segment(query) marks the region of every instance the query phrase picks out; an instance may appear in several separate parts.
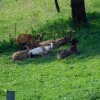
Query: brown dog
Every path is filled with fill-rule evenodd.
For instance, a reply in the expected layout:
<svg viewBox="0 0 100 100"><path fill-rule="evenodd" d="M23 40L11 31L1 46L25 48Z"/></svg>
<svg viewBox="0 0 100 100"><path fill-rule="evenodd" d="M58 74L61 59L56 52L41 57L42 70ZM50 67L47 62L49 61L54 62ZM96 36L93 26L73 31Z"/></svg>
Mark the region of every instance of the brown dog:
<svg viewBox="0 0 100 100"><path fill-rule="evenodd" d="M68 32L68 35L65 36L61 38L58 38L54 40L49 40L38 43L39 46L43 46L48 44L52 42L53 44L54 42L54 47L57 48L62 45L67 43L71 41L73 33L74 33L74 30L70 28L67 32Z"/></svg>
<svg viewBox="0 0 100 100"><path fill-rule="evenodd" d="M40 46L44 46L49 44L50 43L54 43L55 40L46 40L48 41L39 42L38 45Z"/></svg>
<svg viewBox="0 0 100 100"><path fill-rule="evenodd" d="M31 45L29 47L31 50L33 46L34 48L35 44L35 40L33 35L31 34L21 34L16 37L16 42L18 45L22 45L20 48L21 49L23 49L23 45L28 44Z"/></svg>

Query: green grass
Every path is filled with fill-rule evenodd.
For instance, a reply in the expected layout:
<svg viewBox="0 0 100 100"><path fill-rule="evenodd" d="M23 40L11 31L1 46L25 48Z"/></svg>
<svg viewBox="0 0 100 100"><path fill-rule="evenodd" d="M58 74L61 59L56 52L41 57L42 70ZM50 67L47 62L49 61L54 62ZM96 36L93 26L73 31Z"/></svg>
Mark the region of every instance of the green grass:
<svg viewBox="0 0 100 100"><path fill-rule="evenodd" d="M0 44L3 40L4 41L0 47L0 100L5 100L6 96L6 91L9 90L14 90L16 93L16 100L99 100L100 98L100 6L100 1L98 0L86 0L86 6L87 16L89 21L89 25L87 26L82 25L78 26L73 24L71 21L71 14L70 1L64 0L58 0L62 11L59 15L56 11L54 7L53 0L41 0L27 0L18 0L17 2L13 0L1 0L0 3ZM77 55L73 55L66 58L62 60L57 60L56 57L56 53L58 49L53 50L51 56L45 56L41 58L39 58L27 59L23 61L13 62L11 59L12 54L15 52L16 48L13 42L9 40L9 33L15 36L14 31L14 26L15 22L17 26L17 34L19 34L27 31L29 33L33 32L33 34L37 34L41 32L42 32L46 35L44 35L44 40L60 37L66 34L68 27L72 27L76 31L74 35L79 41L78 48L79 51ZM64 48L67 46L65 45L59 49Z"/></svg>

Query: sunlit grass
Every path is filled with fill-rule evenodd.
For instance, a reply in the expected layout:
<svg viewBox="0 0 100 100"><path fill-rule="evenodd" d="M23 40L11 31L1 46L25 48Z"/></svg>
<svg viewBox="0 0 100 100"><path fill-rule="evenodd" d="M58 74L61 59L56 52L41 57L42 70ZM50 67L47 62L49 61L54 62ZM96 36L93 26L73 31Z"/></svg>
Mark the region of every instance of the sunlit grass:
<svg viewBox="0 0 100 100"><path fill-rule="evenodd" d="M6 96L6 91L9 90L14 90L16 93L16 100L99 100L100 98L100 41L100 10L99 6L100 2L99 0L87 0L86 3L86 8L87 16L89 21L89 25L87 26L79 25L81 26L74 25L71 21L71 14L70 1L64 0L59 0L59 2L61 9L61 13L58 14L55 9L53 0L18 0L17 2L13 0L1 0L0 3L0 43L4 40L6 40L3 45L0 45L0 52L3 51L0 54L0 100L5 100ZM56 53L58 49L53 50L51 55L40 58L26 59L22 61L13 62L11 59L12 54L16 51L16 47L13 42L8 42L9 40L9 33L11 33L15 36L14 26L16 22L17 28L17 34L23 33L27 31L29 33L33 32L33 34L37 34L41 32L45 34L43 39L45 40L64 36L67 32L68 27L72 27L75 31L74 35L73 37L77 38L79 42L78 45L78 54L76 55L69 56L69 57L61 60L57 60L56 57ZM69 44L59 48L60 49L70 46L69 45Z"/></svg>

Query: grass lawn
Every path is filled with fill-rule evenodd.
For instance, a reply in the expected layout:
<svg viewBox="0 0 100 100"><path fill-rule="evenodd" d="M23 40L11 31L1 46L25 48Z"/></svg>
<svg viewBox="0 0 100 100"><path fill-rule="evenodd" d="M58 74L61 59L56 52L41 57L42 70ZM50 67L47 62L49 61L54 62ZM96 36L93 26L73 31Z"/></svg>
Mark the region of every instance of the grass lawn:
<svg viewBox="0 0 100 100"><path fill-rule="evenodd" d="M6 91L9 90L14 90L16 93L16 100L100 100L100 6L100 1L98 0L85 0L87 16L89 21L89 25L88 26L80 25L81 26L76 25L71 22L71 15L70 0L59 0L59 2L61 9L61 13L58 14L55 9L53 0L17 0L19 1L13 0L0 0L0 100L5 100L6 96ZM41 58L25 59L27 60L19 61L15 62L11 60L11 56L15 51L15 47L13 42L9 42L9 38L13 35L14 36L17 34L20 34L26 32L36 34L43 32L44 36L44 40L60 37L64 36L66 34L68 27L72 27L75 31L75 32L73 37L77 38L79 40L78 49L78 53L77 55L73 55L61 60L56 59L56 53L58 49L53 50L51 55L49 56L45 56ZM65 45L60 48L59 49L67 47L69 45ZM16 33L15 35L15 27L14 29L16 23Z"/></svg>

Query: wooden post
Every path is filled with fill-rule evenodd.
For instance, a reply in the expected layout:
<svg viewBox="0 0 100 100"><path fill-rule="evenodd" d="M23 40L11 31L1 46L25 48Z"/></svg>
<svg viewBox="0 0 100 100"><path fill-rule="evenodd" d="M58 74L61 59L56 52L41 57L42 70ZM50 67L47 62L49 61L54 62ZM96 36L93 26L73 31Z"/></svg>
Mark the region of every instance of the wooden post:
<svg viewBox="0 0 100 100"><path fill-rule="evenodd" d="M71 0L72 14L73 21L77 23L86 23L87 21L86 15L85 8L84 0Z"/></svg>
<svg viewBox="0 0 100 100"><path fill-rule="evenodd" d="M8 89L7 93L6 100L15 100L15 91L9 91Z"/></svg>
<svg viewBox="0 0 100 100"><path fill-rule="evenodd" d="M57 0L55 0L55 5L58 12L60 12L60 8Z"/></svg>

